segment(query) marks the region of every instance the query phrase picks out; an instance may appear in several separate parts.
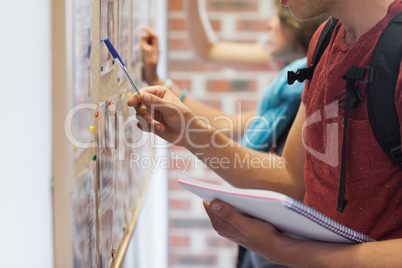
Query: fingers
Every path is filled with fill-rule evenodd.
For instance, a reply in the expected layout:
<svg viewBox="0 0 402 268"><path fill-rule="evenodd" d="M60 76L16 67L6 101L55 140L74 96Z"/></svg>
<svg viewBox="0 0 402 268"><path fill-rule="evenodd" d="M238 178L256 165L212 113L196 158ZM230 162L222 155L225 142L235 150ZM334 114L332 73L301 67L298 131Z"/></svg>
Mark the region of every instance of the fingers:
<svg viewBox="0 0 402 268"><path fill-rule="evenodd" d="M152 97L152 95L156 96L159 99L168 99L170 100L174 94L170 92L170 90L163 86L151 86L147 87L140 89L140 97L141 101L146 103L147 102L151 101L152 102L157 100L155 98L149 99L148 98L147 94L143 94L146 93L147 93L151 95L150 97Z"/></svg>
<svg viewBox="0 0 402 268"><path fill-rule="evenodd" d="M133 96L127 101L128 106L131 106L135 108L142 102L143 103L147 103L151 101L149 94L157 96L162 99L169 90L167 88L160 86L150 86L152 87L148 87L142 88L140 90L140 96L137 94L133 94Z"/></svg>
<svg viewBox="0 0 402 268"><path fill-rule="evenodd" d="M204 202L204 206L214 228L220 235L228 238L238 243L242 240L247 237L253 237L259 234L254 234L254 230L249 226L256 226L256 219L245 216L241 214L231 206L226 203L219 200L214 200L209 204Z"/></svg>
<svg viewBox="0 0 402 268"><path fill-rule="evenodd" d="M156 32L145 26L141 26L141 28L145 33L147 35L150 37L152 37L157 43L158 39L158 34L157 36ZM156 43L151 43L154 44Z"/></svg>
<svg viewBox="0 0 402 268"><path fill-rule="evenodd" d="M157 107L154 105L162 105L166 104L166 100L163 100L163 99L159 97L154 94L151 94L147 92L145 92L140 95L141 102L148 106L153 105L153 108Z"/></svg>
<svg viewBox="0 0 402 268"><path fill-rule="evenodd" d="M133 94L133 96L128 100L127 105L130 106L134 107L135 109L141 102L141 101L138 95L139 94Z"/></svg>
<svg viewBox="0 0 402 268"><path fill-rule="evenodd" d="M230 209L234 209L229 206L223 202L219 200L214 200L209 204L204 201L204 206L214 228L220 235L229 239L233 240L233 238L238 236L239 231L237 229L235 225L234 225L224 217L220 214L228 214Z"/></svg>
<svg viewBox="0 0 402 268"><path fill-rule="evenodd" d="M137 126L140 130L159 134L163 134L165 130L165 126L159 122L155 120L152 120L150 124L144 124L140 121L143 121L143 119L137 117L138 121Z"/></svg>
<svg viewBox="0 0 402 268"><path fill-rule="evenodd" d="M136 111L136 116L138 121L139 120L141 123L142 124L151 124L152 120L152 116L149 112L146 106L142 103L139 104L139 105L135 107ZM143 123L141 120L141 119L145 121Z"/></svg>
<svg viewBox="0 0 402 268"><path fill-rule="evenodd" d="M135 108L137 112L137 114L145 119L147 124L150 124L152 121L152 117L158 121L161 121L162 117L164 117L166 113L171 116L173 113L177 116L181 115L184 112L180 112L180 107L183 108L180 100L171 92L165 87L159 86L153 86L140 89L140 97L136 94L131 97L127 102L128 106L131 106ZM151 118L150 110L153 113Z"/></svg>
<svg viewBox="0 0 402 268"><path fill-rule="evenodd" d="M135 108L137 120L139 121L139 128L145 131L150 131L160 133L164 131L165 127L158 121L161 120L161 115L151 115L150 111L148 107L151 107L154 112L158 110L160 106L167 106L167 101L163 100L154 94L158 94L164 97L164 89L160 87L148 87L140 90L141 95L135 94L128 100L127 105Z"/></svg>
<svg viewBox="0 0 402 268"><path fill-rule="evenodd" d="M146 34L142 35L142 49L147 52L149 52L153 51L158 48L158 37L156 33L152 30L144 26L141 27L145 33Z"/></svg>
<svg viewBox="0 0 402 268"><path fill-rule="evenodd" d="M133 106L136 111L136 116L138 121L142 124L147 124L145 125L151 124L152 120L152 117L147 108L141 101L140 96L137 94L135 94L128 100L127 105L129 106Z"/></svg>

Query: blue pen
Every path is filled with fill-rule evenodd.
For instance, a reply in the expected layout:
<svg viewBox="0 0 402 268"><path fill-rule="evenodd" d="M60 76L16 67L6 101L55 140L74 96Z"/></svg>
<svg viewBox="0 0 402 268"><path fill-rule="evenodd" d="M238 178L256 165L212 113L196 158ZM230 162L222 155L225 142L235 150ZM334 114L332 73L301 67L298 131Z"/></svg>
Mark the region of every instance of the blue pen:
<svg viewBox="0 0 402 268"><path fill-rule="evenodd" d="M104 39L101 39L101 41L105 42L105 43L113 57L117 62L121 68L126 78L129 82L134 90L140 95L140 93L137 86L135 84L133 80L129 74L121 58L116 50L108 38Z"/></svg>
<svg viewBox="0 0 402 268"><path fill-rule="evenodd" d="M123 71L124 75L138 95L140 95L138 88L129 74L121 58L116 50L108 38L104 38L106 39L101 39L106 45L108 48L108 49ZM146 108L150 114L151 113L148 107L146 107Z"/></svg>

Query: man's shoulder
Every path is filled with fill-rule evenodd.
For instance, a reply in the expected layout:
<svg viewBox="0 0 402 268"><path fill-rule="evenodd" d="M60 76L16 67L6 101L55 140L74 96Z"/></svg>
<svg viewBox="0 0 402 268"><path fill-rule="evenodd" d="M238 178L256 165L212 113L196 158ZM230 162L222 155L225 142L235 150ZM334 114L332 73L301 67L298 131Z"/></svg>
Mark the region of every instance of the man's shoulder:
<svg viewBox="0 0 402 268"><path fill-rule="evenodd" d="M307 55L307 66L310 66L312 63L313 58L315 50L316 47L320 36L325 26L329 20L329 19L325 21L317 28L317 29L312 37L310 41L309 47Z"/></svg>

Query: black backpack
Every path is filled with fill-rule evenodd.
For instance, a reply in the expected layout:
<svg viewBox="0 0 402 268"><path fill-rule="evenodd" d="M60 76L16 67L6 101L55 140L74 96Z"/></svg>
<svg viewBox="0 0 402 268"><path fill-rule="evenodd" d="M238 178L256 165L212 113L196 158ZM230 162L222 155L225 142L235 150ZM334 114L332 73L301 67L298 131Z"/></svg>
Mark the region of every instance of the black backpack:
<svg viewBox="0 0 402 268"><path fill-rule="evenodd" d="M346 81L346 93L339 95L338 102L341 108L345 108L342 153L341 174L337 210L342 212L348 202L344 198L345 190L346 144L346 137L347 119L350 109L357 106L361 99L359 90L355 85L356 81L367 85L367 103L370 122L376 138L379 144L390 159L398 164L402 168L401 136L399 123L395 105L395 90L399 72L402 56L402 12L399 12L388 24L381 35L377 43L369 66L363 67L352 66L349 70L343 77ZM338 20L332 17L325 26L319 38L314 54L312 65L302 69L298 69L296 73L292 72L288 72L288 84L293 84L296 80L302 82L306 79L310 80L313 76L314 70L330 41L333 32Z"/></svg>

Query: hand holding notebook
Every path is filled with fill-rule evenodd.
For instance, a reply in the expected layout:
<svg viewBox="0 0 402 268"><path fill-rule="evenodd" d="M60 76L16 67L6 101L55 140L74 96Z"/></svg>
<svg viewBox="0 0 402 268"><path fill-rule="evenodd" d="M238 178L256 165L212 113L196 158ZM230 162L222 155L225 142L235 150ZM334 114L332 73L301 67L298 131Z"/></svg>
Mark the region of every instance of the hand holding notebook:
<svg viewBox="0 0 402 268"><path fill-rule="evenodd" d="M375 241L374 239L344 226L336 222L315 210L285 195L276 192L263 190L243 189L237 188L230 186L220 186L193 180L181 178L178 182L187 189L209 202L215 199L219 199L233 206L242 213L258 218L271 223L279 230L293 236L318 241L342 243L362 243Z"/></svg>

